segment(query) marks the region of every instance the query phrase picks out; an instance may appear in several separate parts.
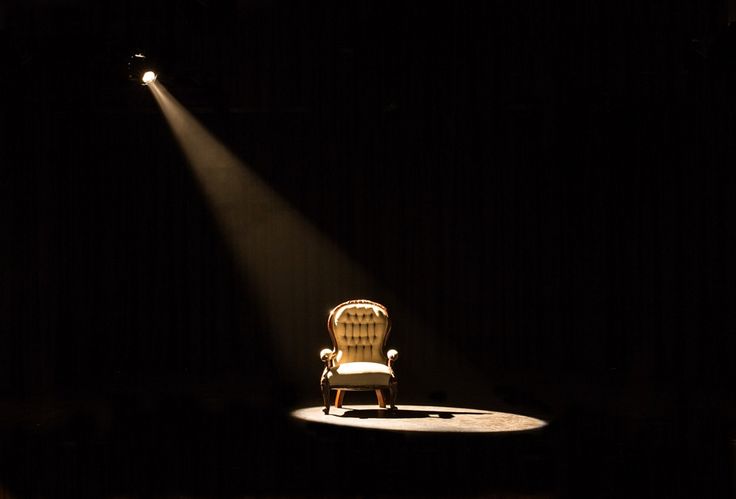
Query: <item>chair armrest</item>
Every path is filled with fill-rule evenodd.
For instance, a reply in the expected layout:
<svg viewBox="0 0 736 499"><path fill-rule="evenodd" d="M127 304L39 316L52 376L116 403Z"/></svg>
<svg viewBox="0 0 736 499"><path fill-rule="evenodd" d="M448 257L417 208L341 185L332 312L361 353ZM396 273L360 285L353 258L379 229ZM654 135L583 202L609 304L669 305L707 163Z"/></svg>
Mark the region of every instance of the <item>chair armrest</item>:
<svg viewBox="0 0 736 499"><path fill-rule="evenodd" d="M394 349L389 349L386 354L388 359L388 365L389 367L393 364L392 363L396 361L398 357L398 351Z"/></svg>
<svg viewBox="0 0 736 499"><path fill-rule="evenodd" d="M324 362L328 362L332 360L337 354L337 352L330 349L325 348L320 351L320 359Z"/></svg>
<svg viewBox="0 0 736 499"><path fill-rule="evenodd" d="M320 352L320 358L325 364L327 368L332 368L339 364L343 354L342 350L338 350L322 349Z"/></svg>

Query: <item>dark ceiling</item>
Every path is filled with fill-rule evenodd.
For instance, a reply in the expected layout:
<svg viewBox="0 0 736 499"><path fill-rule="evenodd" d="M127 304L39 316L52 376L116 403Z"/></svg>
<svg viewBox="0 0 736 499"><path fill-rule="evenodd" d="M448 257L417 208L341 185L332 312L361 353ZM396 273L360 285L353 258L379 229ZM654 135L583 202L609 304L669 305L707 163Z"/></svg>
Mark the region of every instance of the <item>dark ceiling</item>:
<svg viewBox="0 0 736 499"><path fill-rule="evenodd" d="M616 94L641 93L657 77L683 71L694 38L706 44L725 22L725 2L578 2L523 2L441 3L372 1L327 2L244 0L162 2L158 1L95 2L90 0L16 1L5 3L0 26L6 72L21 82L28 99L95 107L140 106L124 89L127 57L141 51L158 62L162 80L192 101L190 105L242 111L294 110L344 104L344 100L357 100L364 107L387 110L403 106L426 106L437 100L460 100L469 105L496 103L521 106L578 95L601 107Z"/></svg>

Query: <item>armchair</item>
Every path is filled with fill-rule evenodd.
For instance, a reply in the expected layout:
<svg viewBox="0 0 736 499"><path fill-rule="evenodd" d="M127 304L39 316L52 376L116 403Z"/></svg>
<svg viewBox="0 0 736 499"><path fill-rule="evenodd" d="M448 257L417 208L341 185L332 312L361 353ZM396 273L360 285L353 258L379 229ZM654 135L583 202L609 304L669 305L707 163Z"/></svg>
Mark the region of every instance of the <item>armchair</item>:
<svg viewBox="0 0 736 499"><path fill-rule="evenodd" d="M361 299L347 301L338 305L330 312L327 323L327 327L334 348L321 350L320 357L325 364L321 379L321 384L325 414L329 414L331 390L336 390L335 407L341 408L345 391L375 391L379 407L385 408L387 402L394 411L398 390L393 364L398 357L398 352L393 349L383 352L392 325L386 307L373 301Z"/></svg>

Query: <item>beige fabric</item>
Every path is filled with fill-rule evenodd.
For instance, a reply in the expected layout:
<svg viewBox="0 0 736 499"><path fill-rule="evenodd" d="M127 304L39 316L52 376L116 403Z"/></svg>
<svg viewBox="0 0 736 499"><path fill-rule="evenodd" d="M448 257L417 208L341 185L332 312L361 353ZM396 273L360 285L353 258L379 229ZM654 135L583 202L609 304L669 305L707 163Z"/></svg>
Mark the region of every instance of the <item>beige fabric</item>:
<svg viewBox="0 0 736 499"><path fill-rule="evenodd" d="M388 326L388 319L384 311L380 308L369 304L356 303L344 305L334 312L333 327L337 349L342 352L341 364L355 362L372 362L384 364L388 361L383 351L384 342Z"/></svg>
<svg viewBox="0 0 736 499"><path fill-rule="evenodd" d="M391 369L386 365L372 362L352 362L330 369L327 373L327 378L331 387L388 386L393 373Z"/></svg>

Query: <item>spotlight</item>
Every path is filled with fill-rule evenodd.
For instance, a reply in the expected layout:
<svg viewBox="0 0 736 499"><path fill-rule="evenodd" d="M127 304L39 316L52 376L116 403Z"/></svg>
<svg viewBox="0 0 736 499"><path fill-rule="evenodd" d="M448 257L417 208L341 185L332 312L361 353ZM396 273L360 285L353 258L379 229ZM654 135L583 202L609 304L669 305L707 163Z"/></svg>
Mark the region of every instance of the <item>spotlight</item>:
<svg viewBox="0 0 736 499"><path fill-rule="evenodd" d="M155 72L151 71L147 71L143 74L142 79L143 85L147 85L152 82L156 80L157 76Z"/></svg>
<svg viewBox="0 0 736 499"><path fill-rule="evenodd" d="M128 76L131 81L142 82L143 85L147 85L156 80L157 78L157 73L152 70L152 65L142 53L136 53L129 58L128 65Z"/></svg>

